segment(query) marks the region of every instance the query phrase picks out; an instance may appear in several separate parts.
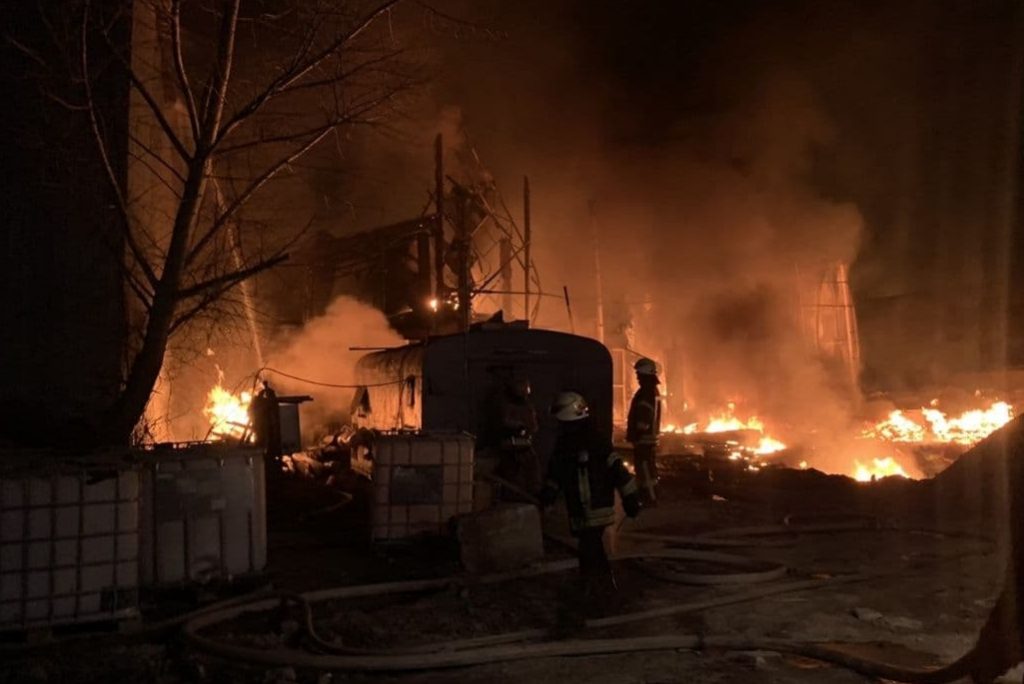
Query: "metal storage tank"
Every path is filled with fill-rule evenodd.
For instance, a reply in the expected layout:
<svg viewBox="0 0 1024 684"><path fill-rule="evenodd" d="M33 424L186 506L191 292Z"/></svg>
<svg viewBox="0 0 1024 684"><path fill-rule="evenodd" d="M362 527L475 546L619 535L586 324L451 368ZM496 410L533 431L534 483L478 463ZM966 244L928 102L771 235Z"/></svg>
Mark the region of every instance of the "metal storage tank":
<svg viewBox="0 0 1024 684"><path fill-rule="evenodd" d="M226 580L264 570L267 556L264 459L258 448L214 443L194 443L179 445L160 445L139 455L142 467L140 575L144 586L163 586Z"/></svg>
<svg viewBox="0 0 1024 684"><path fill-rule="evenodd" d="M0 464L0 631L112 620L135 617L138 612L139 496L140 492L139 473L125 453L83 457L37 452L6 452Z"/></svg>
<svg viewBox="0 0 1024 684"><path fill-rule="evenodd" d="M360 386L353 400L353 416L357 426L380 430L415 430L482 434L486 402L502 389L503 378L517 372L530 380L540 425L535 447L545 459L553 447L556 425L547 410L558 391L569 390L580 392L590 402L592 418L597 428L610 438L612 427L612 359L606 347L594 339L554 331L528 328L523 324L485 324L464 333L429 338L423 342L367 354L357 364L357 381Z"/></svg>

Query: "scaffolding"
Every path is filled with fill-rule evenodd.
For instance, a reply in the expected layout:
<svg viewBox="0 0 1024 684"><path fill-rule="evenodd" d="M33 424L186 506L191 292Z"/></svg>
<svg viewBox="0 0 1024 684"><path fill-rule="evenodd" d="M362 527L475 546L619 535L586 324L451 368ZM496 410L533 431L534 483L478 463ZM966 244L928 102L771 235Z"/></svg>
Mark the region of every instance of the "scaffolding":
<svg viewBox="0 0 1024 684"><path fill-rule="evenodd" d="M849 286L848 267L844 262L833 262L813 269L797 270L801 330L805 338L822 357L841 365L852 387L857 387L860 368L860 349L856 313Z"/></svg>

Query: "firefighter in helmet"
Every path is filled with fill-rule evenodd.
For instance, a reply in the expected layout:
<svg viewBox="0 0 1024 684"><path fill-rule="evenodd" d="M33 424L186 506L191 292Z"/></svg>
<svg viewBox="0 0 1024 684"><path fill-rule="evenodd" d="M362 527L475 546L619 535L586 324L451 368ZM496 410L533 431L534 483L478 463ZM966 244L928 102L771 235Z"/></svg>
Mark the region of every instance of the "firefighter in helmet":
<svg viewBox="0 0 1024 684"><path fill-rule="evenodd" d="M624 510L629 517L636 517L640 509L636 483L619 455L613 451L611 442L594 429L589 416L589 407L582 396L574 392L562 392L556 398L550 411L558 422L559 428L554 451L549 461L547 480L541 494L541 504L545 507L552 505L561 491L565 496L572 534L578 538L579 566L585 592L590 596L596 592L609 593L616 588L604 542L605 529L615 522L614 504L615 490L619 491Z"/></svg>
<svg viewBox="0 0 1024 684"><path fill-rule="evenodd" d="M255 445L264 449L269 462L279 459L282 453L280 416L276 392L271 387L269 381L262 380L263 389L252 399L249 408L249 415L253 433Z"/></svg>
<svg viewBox="0 0 1024 684"><path fill-rule="evenodd" d="M645 505L656 505L656 488L658 477L656 460L660 427L660 400L658 388L659 383L656 362L647 358L641 358L634 365L639 387L632 400L628 413L626 439L633 445L635 467L640 488L641 499Z"/></svg>
<svg viewBox="0 0 1024 684"><path fill-rule="evenodd" d="M538 423L536 411L531 401L531 386L529 378L516 374L505 380L498 403L497 428L497 445L500 455L500 459L497 471L499 476L522 487L528 491L536 491L541 484L541 474L538 458L534 448L534 438L538 430Z"/></svg>

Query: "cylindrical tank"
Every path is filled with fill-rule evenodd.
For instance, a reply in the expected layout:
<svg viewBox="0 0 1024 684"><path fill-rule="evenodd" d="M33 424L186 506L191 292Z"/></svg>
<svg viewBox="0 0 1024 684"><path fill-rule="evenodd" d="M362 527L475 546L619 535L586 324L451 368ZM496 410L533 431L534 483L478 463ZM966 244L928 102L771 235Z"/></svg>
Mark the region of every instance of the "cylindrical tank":
<svg viewBox="0 0 1024 684"><path fill-rule="evenodd" d="M139 493L139 470L127 460L127 453L82 457L66 457L49 452L6 452L0 460L0 631L122 619L138 615Z"/></svg>
<svg viewBox="0 0 1024 684"><path fill-rule="evenodd" d="M409 430L467 432L479 437L487 432L487 403L502 390L507 378L515 376L529 379L532 390L531 400L537 412L540 428L535 441L538 452L544 458L553 447L556 426L547 409L559 391L568 390L580 392L589 402L594 426L610 438L612 426L612 360L607 348L596 340L569 334L510 325L498 325L471 330L467 333L435 337L414 345L372 353L362 358L357 367L357 378L362 387L356 393L352 414L360 426L378 430Z"/></svg>
<svg viewBox="0 0 1024 684"><path fill-rule="evenodd" d="M262 571L266 564L265 474L263 456L258 448L222 444L196 443L183 445L163 445L144 452L139 458L142 468L140 575L143 585L154 587L227 580Z"/></svg>

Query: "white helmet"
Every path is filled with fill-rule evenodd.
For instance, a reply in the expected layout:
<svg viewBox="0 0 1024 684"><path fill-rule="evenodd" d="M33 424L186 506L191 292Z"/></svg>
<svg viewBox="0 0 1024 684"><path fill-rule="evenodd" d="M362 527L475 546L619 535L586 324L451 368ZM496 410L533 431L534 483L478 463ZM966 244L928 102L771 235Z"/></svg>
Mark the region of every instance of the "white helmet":
<svg viewBox="0 0 1024 684"><path fill-rule="evenodd" d="M634 369L638 375L645 375L656 376L658 372L656 362L648 358L640 358L634 365Z"/></svg>
<svg viewBox="0 0 1024 684"><path fill-rule="evenodd" d="M574 422L589 417L589 408L586 401L580 394L570 391L566 391L558 394L551 407L551 413L559 422Z"/></svg>

